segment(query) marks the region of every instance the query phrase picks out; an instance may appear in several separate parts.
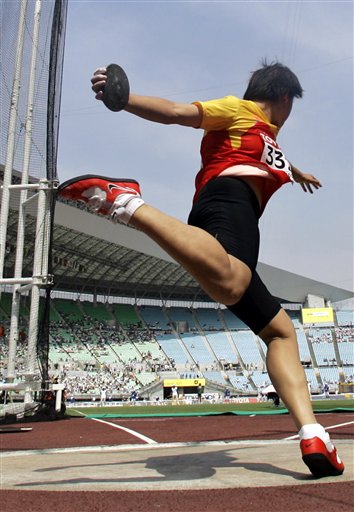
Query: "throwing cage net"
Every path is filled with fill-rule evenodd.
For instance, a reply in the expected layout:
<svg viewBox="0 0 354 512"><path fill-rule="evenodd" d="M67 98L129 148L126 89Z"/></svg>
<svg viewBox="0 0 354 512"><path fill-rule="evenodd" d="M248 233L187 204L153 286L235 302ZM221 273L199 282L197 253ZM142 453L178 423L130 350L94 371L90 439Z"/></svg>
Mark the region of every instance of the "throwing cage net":
<svg viewBox="0 0 354 512"><path fill-rule="evenodd" d="M44 393L48 391L48 370L50 295L52 286L51 245L57 175L57 149L67 4L67 0L22 0L0 3L1 42L0 54L1 58L1 94L0 204L0 329L1 413L19 413L36 409L43 401ZM23 397L22 403L12 399L19 396Z"/></svg>

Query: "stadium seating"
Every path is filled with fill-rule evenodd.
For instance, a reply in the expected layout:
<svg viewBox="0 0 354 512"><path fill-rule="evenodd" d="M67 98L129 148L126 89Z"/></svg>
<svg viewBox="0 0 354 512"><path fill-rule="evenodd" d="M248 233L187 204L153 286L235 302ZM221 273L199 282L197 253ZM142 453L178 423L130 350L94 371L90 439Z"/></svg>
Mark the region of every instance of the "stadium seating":
<svg viewBox="0 0 354 512"><path fill-rule="evenodd" d="M86 316L87 315L91 320L102 321L100 322L110 321L114 318L113 317L109 312L104 304L100 303L95 304L91 302L86 301L82 303L83 310Z"/></svg>
<svg viewBox="0 0 354 512"><path fill-rule="evenodd" d="M265 387L271 384L271 382L267 372L262 371L258 370L253 370L250 375L253 381L257 388L258 389L264 388Z"/></svg>
<svg viewBox="0 0 354 512"><path fill-rule="evenodd" d="M79 322L83 320L84 315L77 302L73 300L55 298L52 302L53 307L61 317L69 321L75 322Z"/></svg>
<svg viewBox="0 0 354 512"><path fill-rule="evenodd" d="M310 362L311 360L311 356L310 352L307 338L305 333L303 329L301 327L300 329L296 329L296 333L297 337L300 356L301 361L306 361Z"/></svg>
<svg viewBox="0 0 354 512"><path fill-rule="evenodd" d="M51 374L59 376L73 393L90 396L99 393L101 387L105 385L110 394L139 390L163 377L164 373L173 371L175 375L191 377L203 376L209 381L224 386L231 386L238 390L251 390L260 389L271 382L265 367L266 346L244 324L226 309L146 306L135 307L128 304L105 304L54 298L51 305L50 346L49 358ZM301 360L306 364L305 373L313 392L320 392L324 382L329 382L332 391L336 390L339 379L339 363L347 381L354 380L354 329L350 312L337 311L338 326L332 327L303 328L297 310L289 314L296 329ZM4 376L8 351L6 334L9 328L9 314L11 307L11 294L3 294L1 300L0 319L5 327L5 336L0 337L0 373ZM17 344L16 359L16 369L19 380L25 371L27 347L25 338ZM28 311L24 300L21 321L27 330ZM40 309L45 305L41 298Z"/></svg>
<svg viewBox="0 0 354 512"><path fill-rule="evenodd" d="M206 371L203 373L204 377L210 381L223 386L227 385L228 383L225 378L225 374L224 374L219 371L214 371L216 370L212 371Z"/></svg>
<svg viewBox="0 0 354 512"><path fill-rule="evenodd" d="M205 365L209 366L216 363L215 357L212 354L210 349L206 344L204 340L200 335L189 333L181 334L181 338L184 345L198 367L201 367L201 365Z"/></svg>
<svg viewBox="0 0 354 512"><path fill-rule="evenodd" d="M338 343L345 342L354 342L354 327L349 327L345 326L347 327L339 327L335 328L335 336Z"/></svg>
<svg viewBox="0 0 354 512"><path fill-rule="evenodd" d="M137 349L143 356L149 354L152 360L153 359L164 360L165 356L159 345L156 341L152 340L148 341L135 342L135 346Z"/></svg>
<svg viewBox="0 0 354 512"><path fill-rule="evenodd" d="M160 307L154 306L139 306L139 312L145 323L150 329L156 330L167 331L171 330L171 326L168 319L163 311Z"/></svg>
<svg viewBox="0 0 354 512"><path fill-rule="evenodd" d="M182 328L186 327L190 330L198 330L194 320L193 315L191 310L187 308L182 308L172 307L166 309L166 313L169 319L171 324L181 324Z"/></svg>
<svg viewBox="0 0 354 512"><path fill-rule="evenodd" d="M256 340L256 336L249 330L241 330L236 332L232 332L232 337L235 345L245 365L258 365L263 368L264 361L258 348Z"/></svg>
<svg viewBox="0 0 354 512"><path fill-rule="evenodd" d="M219 310L210 308L199 308L193 310L199 324L201 328L204 332L209 331L223 331L226 326L222 325L219 313Z"/></svg>
<svg viewBox="0 0 354 512"><path fill-rule="evenodd" d="M354 326L354 311L338 310L340 311L336 311L337 322L338 326Z"/></svg>
<svg viewBox="0 0 354 512"><path fill-rule="evenodd" d="M117 304L113 303L111 307L112 313L117 321L124 326L135 325L139 325L141 322L133 306L126 304Z"/></svg>
<svg viewBox="0 0 354 512"><path fill-rule="evenodd" d="M247 377L243 375L242 376L238 375L230 375L229 378L229 382L232 386L238 390L244 391L248 391L253 390Z"/></svg>
<svg viewBox="0 0 354 512"><path fill-rule="evenodd" d="M224 331L220 331L218 332L206 332L205 334L210 345L213 351L217 357L219 361L227 363L238 363L238 357L235 348L232 341Z"/></svg>
<svg viewBox="0 0 354 512"><path fill-rule="evenodd" d="M221 314L226 327L229 330L247 329L248 328L243 322L227 309L223 310Z"/></svg>
<svg viewBox="0 0 354 512"><path fill-rule="evenodd" d="M339 376L338 367L322 367L320 368L319 369L320 375L323 382L329 384L330 390L331 391L335 391L338 387Z"/></svg>
<svg viewBox="0 0 354 512"><path fill-rule="evenodd" d="M314 369L312 368L305 368L305 372L307 380L307 382L309 382L310 383L312 392L318 392L319 390L319 386Z"/></svg>
<svg viewBox="0 0 354 512"><path fill-rule="evenodd" d="M338 348L342 363L344 366L353 365L354 363L354 342L344 341L340 343L338 343Z"/></svg>
<svg viewBox="0 0 354 512"><path fill-rule="evenodd" d="M352 366L347 366L343 367L343 370L345 377L346 382L354 382L354 365L350 365Z"/></svg>
<svg viewBox="0 0 354 512"><path fill-rule="evenodd" d="M0 320L10 320L12 303L12 294L6 293L2 293L1 295L0 318ZM26 306L26 297L22 297L21 299L20 308L20 317L23 318L28 318L29 312L28 308Z"/></svg>
<svg viewBox="0 0 354 512"><path fill-rule="evenodd" d="M186 367L194 364L193 360L183 346L181 340L176 338L173 334L165 334L163 335L157 335L157 339L163 350L166 355L178 365L182 367Z"/></svg>

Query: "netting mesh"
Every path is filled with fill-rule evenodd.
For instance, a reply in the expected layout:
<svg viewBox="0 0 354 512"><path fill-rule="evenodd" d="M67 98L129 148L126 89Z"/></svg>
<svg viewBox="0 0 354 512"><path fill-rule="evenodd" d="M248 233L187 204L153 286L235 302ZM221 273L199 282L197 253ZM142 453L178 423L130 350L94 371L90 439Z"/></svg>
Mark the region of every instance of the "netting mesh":
<svg viewBox="0 0 354 512"><path fill-rule="evenodd" d="M56 157L56 145L59 116L59 108L62 61L64 42L63 35L65 31L66 8L67 0L55 1L47 0L40 5L40 26L38 40L36 44L36 64L33 105L33 124L31 138L30 175L37 178L54 178L53 162ZM1 140L0 163L5 164L9 129L9 116L17 56L17 44L21 6L23 9L23 2L18 1L0 2L1 38ZM33 39L34 14L37 2L31 0L26 2L26 15L25 20L20 85L20 93L17 114L14 160L13 167L21 173L23 163L23 153L25 141L30 71L30 66L34 44ZM47 165L47 134L51 139L51 151L49 165ZM48 125L52 132L47 132L47 115L57 120Z"/></svg>
<svg viewBox="0 0 354 512"><path fill-rule="evenodd" d="M33 259L33 272L39 268L44 281L51 273L51 238L55 199L51 183L57 180L57 148L62 74L67 7L67 0L18 0L0 2L0 31L1 35L0 58L0 181L4 186L0 196L1 202L0 246L5 247L5 258L1 255L0 278L23 277L17 263L23 259L22 267L29 259ZM13 313L7 317L10 325L10 345L13 337L15 345L9 347L9 370L14 378L16 343L20 340L19 333L28 334L27 372L34 373L34 366L38 364L43 380L48 379L48 369L50 285L40 286L40 301L38 301L38 286L26 293L17 294L22 305L37 303L30 311L29 319L21 312L18 323L13 322ZM42 220L38 221L41 192L30 190L24 194L8 189L8 185L34 183L45 179L49 184L46 189L45 214ZM29 227L36 223L35 239L28 239ZM34 195L39 196L23 209L20 203ZM35 346L31 348L31 334L31 327L36 333ZM22 253L17 249L22 243L24 247ZM5 289L0 280L0 293ZM36 320L31 322L34 312L37 316ZM38 232L40 241L41 246L38 251ZM13 292L16 297L15 284ZM8 208L3 207L8 202ZM6 332L3 325L2 332Z"/></svg>

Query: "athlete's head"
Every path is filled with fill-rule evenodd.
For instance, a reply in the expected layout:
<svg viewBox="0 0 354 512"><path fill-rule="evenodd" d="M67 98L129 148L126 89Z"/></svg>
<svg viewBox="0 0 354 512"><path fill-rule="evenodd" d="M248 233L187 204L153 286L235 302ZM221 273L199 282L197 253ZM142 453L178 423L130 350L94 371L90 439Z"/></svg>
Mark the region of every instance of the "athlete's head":
<svg viewBox="0 0 354 512"><path fill-rule="evenodd" d="M294 73L287 67L278 62L270 64L264 61L261 68L253 72L250 79L245 93L242 99L257 101L277 101L286 95L291 100L296 97L301 99L303 92L303 90L298 79Z"/></svg>

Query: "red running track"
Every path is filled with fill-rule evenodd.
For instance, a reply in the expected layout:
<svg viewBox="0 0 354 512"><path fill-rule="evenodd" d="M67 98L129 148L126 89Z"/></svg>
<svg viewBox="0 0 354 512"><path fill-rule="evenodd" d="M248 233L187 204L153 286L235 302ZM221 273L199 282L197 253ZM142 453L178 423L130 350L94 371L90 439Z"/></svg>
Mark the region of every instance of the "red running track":
<svg viewBox="0 0 354 512"><path fill-rule="evenodd" d="M353 482L339 480L330 484L326 479L297 486L275 486L258 488L252 480L247 488L198 490L120 491L115 492L35 491L1 490L1 512L49 512L68 512L77 509L86 512L138 512L142 511L177 512L234 512L241 511L297 512L301 511L346 512L353 508ZM289 415L253 416L220 415L212 416L106 419L104 423L84 418L71 418L59 421L16 424L15 427L32 427L31 431L0 434L1 451L32 450L42 450L56 448L145 444L144 436L158 443L259 440L281 440L297 434ZM354 415L346 413L336 414L321 414L319 420L325 427L329 427L332 439L354 439ZM339 424L344 425L332 429L331 427ZM124 428L114 428L111 424ZM308 471L304 465L304 474Z"/></svg>

